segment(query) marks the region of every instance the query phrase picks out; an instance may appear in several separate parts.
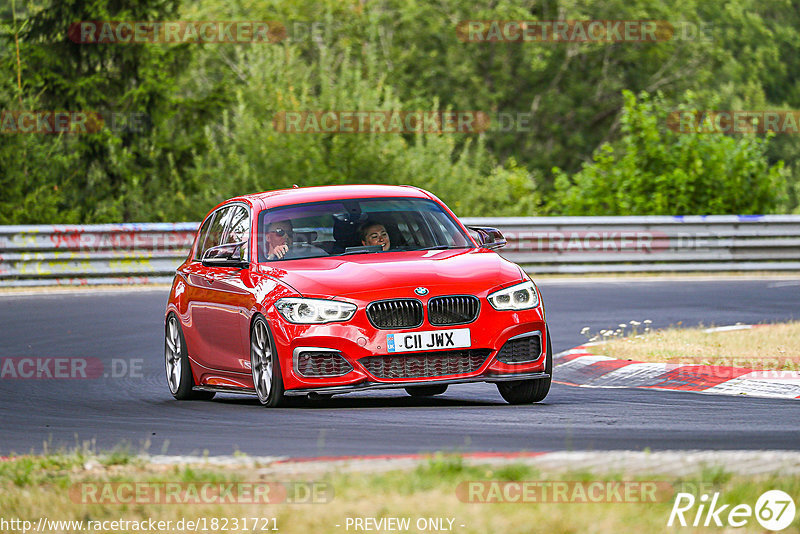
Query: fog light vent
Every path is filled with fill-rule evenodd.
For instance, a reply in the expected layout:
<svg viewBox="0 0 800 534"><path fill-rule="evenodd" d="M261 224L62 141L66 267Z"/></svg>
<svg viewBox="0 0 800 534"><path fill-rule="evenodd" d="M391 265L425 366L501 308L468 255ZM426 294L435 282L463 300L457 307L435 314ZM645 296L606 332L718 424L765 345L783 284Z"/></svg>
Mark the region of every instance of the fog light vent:
<svg viewBox="0 0 800 534"><path fill-rule="evenodd" d="M503 346L497 355L497 360L505 364L514 364L527 363L535 361L541 356L541 335L538 331L534 333L526 334L509 339Z"/></svg>
<svg viewBox="0 0 800 534"><path fill-rule="evenodd" d="M307 377L329 377L345 375L354 369L347 360L337 351L308 348L301 348L294 351L294 362L296 372L302 376Z"/></svg>

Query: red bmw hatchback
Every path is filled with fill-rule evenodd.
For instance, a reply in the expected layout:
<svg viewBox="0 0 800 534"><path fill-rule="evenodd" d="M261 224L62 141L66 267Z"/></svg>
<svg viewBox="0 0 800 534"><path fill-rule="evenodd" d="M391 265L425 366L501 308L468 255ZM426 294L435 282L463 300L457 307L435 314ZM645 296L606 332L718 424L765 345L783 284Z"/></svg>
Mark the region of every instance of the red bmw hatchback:
<svg viewBox="0 0 800 534"><path fill-rule="evenodd" d="M506 242L495 228L465 227L436 196L415 187L370 185L316 187L266 192L233 198L212 209L201 225L188 258L177 270L168 301L165 320L165 355L167 382L176 399L209 399L219 392L256 395L263 405L278 406L289 396L321 397L374 388L404 388L412 396L440 395L452 384L481 381L496 383L502 398L513 404L543 401L551 385L552 353L541 293L522 268L493 252Z"/></svg>

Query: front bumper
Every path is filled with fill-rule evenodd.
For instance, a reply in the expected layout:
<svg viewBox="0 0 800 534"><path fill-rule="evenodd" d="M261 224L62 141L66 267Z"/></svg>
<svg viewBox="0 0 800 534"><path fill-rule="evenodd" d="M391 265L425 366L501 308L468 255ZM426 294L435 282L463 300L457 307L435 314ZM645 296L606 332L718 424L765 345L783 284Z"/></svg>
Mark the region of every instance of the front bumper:
<svg viewBox="0 0 800 534"><path fill-rule="evenodd" d="M435 326L426 322L418 327L399 330L380 330L371 325L364 314L363 307L359 305L359 311L354 318L346 323L332 323L320 325L296 325L285 322L273 308L267 312L281 366L286 395L333 394L372 389L383 389L476 382L493 382L547 378L545 373L546 325L540 308L515 312L497 311L488 306L483 306L479 318L471 323L454 327ZM443 375L390 378L373 375L360 360L369 357L403 358L421 354L416 352L389 353L387 349L387 335L392 334L467 327L471 330L471 349L487 351L488 355L482 365L467 372ZM305 376L298 371L296 357L298 349L314 348L337 352L346 360L350 371L336 376L314 377ZM497 358L501 349L509 340L534 334L539 335L540 345L538 356L527 360L508 364Z"/></svg>

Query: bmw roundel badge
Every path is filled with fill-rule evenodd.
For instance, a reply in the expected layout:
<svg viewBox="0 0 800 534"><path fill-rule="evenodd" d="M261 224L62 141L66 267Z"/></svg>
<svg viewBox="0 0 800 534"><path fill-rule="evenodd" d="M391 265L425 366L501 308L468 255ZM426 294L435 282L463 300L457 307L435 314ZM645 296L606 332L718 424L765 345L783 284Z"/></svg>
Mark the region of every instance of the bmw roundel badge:
<svg viewBox="0 0 800 534"><path fill-rule="evenodd" d="M420 296L424 296L428 294L429 290L427 288L423 287L418 287L414 290L415 294L416 294Z"/></svg>

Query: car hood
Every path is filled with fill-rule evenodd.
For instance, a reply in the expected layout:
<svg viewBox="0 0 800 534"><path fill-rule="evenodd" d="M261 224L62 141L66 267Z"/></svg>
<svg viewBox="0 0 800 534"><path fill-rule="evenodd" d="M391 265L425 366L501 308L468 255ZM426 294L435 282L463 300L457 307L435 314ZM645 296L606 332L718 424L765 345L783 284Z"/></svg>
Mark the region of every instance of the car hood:
<svg viewBox="0 0 800 534"><path fill-rule="evenodd" d="M423 286L433 294L477 294L522 280L520 269L517 265L486 249L459 249L438 251L406 251L290 260L265 266L265 273L287 284L305 296L331 297L349 297L368 300L395 297L399 295L414 296L413 289Z"/></svg>

